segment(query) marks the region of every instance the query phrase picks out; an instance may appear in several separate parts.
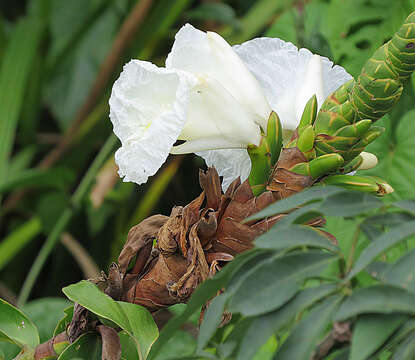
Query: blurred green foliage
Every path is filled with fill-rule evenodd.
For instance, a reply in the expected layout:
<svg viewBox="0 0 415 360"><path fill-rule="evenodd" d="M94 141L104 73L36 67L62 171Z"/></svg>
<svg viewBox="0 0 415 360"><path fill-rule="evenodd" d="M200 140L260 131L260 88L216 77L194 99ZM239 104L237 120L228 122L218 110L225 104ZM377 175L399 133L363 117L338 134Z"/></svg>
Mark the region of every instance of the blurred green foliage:
<svg viewBox="0 0 415 360"><path fill-rule="evenodd" d="M389 39L409 13L415 9L415 0L227 0L223 1L169 0L153 1L131 41L116 58L109 78L103 81L92 105L75 128L69 147L50 169L38 168L39 162L62 141L77 119L101 73L100 68L112 54L112 46L119 37L119 32L134 7L144 0L22 0L0 2L0 292L0 296L12 302L18 296L34 262L47 238L49 243L37 268L38 274L32 271L32 282L21 299L60 296L62 287L85 277L74 257L59 241L62 232L68 232L89 253L100 268L105 269L116 258L131 224L153 213L169 214L173 205L187 203L199 193L197 174L203 162L195 156L186 156L180 163L169 163L145 185L139 186L119 180L111 163L116 142L106 142L112 131L109 119L107 102L112 84L125 62L132 58L138 58L162 64L171 47L175 32L187 21L202 29L217 31L233 44L261 36L278 37L328 57L355 76L374 49ZM385 134L368 148L379 157L379 166L364 173L381 176L396 189L385 201L415 198L415 144L414 79L406 84L404 95L394 110L380 122L387 128ZM327 228L340 238L340 247L349 247L355 223L351 220L329 219ZM183 348L195 347L194 339L185 332L178 342L171 343L171 354L183 354ZM357 243L357 254L365 245L366 237ZM266 344L271 350L276 348L275 339ZM110 179L105 185L100 187L100 179ZM394 260L407 248L403 247L395 255ZM100 199L97 203L90 200L95 196ZM260 359L268 358L263 352Z"/></svg>

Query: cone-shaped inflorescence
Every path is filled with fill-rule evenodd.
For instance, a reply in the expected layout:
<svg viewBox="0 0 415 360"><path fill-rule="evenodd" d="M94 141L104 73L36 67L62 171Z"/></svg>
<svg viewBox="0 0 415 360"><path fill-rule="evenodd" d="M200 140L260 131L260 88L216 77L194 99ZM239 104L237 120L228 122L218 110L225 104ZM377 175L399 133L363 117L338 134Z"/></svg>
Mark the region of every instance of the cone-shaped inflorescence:
<svg viewBox="0 0 415 360"><path fill-rule="evenodd" d="M335 174L345 174L358 168L362 162L360 154L365 148L369 144L382 134L384 129L372 124L390 111L400 98L403 88L403 83L412 73L415 69L415 12L409 16L396 34L389 41L376 51L372 57L366 62L357 80L351 80L343 85L328 97L317 115L317 100L315 96L310 99L305 109L300 123L287 147L293 155L293 148L303 156L303 161L298 161L302 157L296 153L297 161L292 162L290 168L286 169L300 175L309 177L314 181L326 175ZM356 177L352 179L336 175L335 179L327 178L322 181L365 191L370 191L382 195L391 191L391 187L381 179L365 177ZM288 150L283 148L282 155ZM275 183L275 175L272 179Z"/></svg>

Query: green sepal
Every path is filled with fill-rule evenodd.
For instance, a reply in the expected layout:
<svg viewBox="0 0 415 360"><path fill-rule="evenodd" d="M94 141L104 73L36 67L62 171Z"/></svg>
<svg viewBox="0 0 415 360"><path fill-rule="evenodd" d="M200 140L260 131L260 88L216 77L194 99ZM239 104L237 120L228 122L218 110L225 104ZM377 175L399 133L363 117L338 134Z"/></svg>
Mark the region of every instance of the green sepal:
<svg viewBox="0 0 415 360"><path fill-rule="evenodd" d="M267 125L267 134L265 137L268 143L271 154L271 166L274 166L278 160L282 147L282 128L280 120L277 114L273 110L269 117Z"/></svg>
<svg viewBox="0 0 415 360"><path fill-rule="evenodd" d="M257 196L261 194L265 189L269 179L273 167L278 160L282 146L282 127L278 116L275 112L271 112L267 125L267 134L262 135L259 146L257 146L250 144L247 149L251 162L251 171L249 177L249 183L254 195Z"/></svg>
<svg viewBox="0 0 415 360"><path fill-rule="evenodd" d="M315 135L312 125L309 125L303 129L302 133L299 136L297 140L297 146L301 152L305 153L310 152L313 148L314 145Z"/></svg>
<svg viewBox="0 0 415 360"><path fill-rule="evenodd" d="M340 170L341 173L347 174L353 171L357 170L362 163L363 162L363 158L359 155L349 162L342 168Z"/></svg>
<svg viewBox="0 0 415 360"><path fill-rule="evenodd" d="M341 155L332 153L334 154L329 154L323 155L314 159L309 162L306 162L297 164L290 169L293 172L303 175L310 176L314 179L318 178L322 176L333 172L339 169L343 165L344 161Z"/></svg>
<svg viewBox="0 0 415 360"><path fill-rule="evenodd" d="M362 120L350 125L345 126L337 130L334 134L334 136L356 137L361 137L368 131L372 124L372 121L368 119L364 120Z"/></svg>
<svg viewBox="0 0 415 360"><path fill-rule="evenodd" d="M336 175L332 175L323 179L321 182L327 185L333 185L340 186L349 190L354 190L376 194L381 196L391 192L388 188L393 190L391 186L383 180L378 178L367 176Z"/></svg>
<svg viewBox="0 0 415 360"><path fill-rule="evenodd" d="M251 160L251 171L249 175L249 183L254 195L257 196L261 194L265 189L272 168L271 161L271 154L270 150L269 145L265 137L261 137L261 141L259 146L257 146L250 144L247 149L249 156Z"/></svg>
<svg viewBox="0 0 415 360"><path fill-rule="evenodd" d="M318 106L316 94L315 96L314 94L308 101L305 107L299 124L297 128L298 134L301 135L304 129L311 125L313 125L316 118L317 112L317 104Z"/></svg>

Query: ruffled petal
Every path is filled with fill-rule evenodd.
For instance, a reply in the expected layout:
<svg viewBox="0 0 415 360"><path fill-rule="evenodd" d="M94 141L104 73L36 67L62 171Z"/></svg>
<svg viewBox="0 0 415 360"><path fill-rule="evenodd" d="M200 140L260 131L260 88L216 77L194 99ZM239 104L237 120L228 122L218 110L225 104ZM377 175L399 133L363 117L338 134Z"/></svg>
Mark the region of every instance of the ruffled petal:
<svg viewBox="0 0 415 360"><path fill-rule="evenodd" d="M119 174L126 181L132 181L141 184L147 181L148 177L154 175L167 158L170 150L177 139L185 124L188 104L191 92L197 82L196 77L177 70L160 68L148 62L133 60L126 64L119 78L114 84L110 100L110 117L114 127L114 132L120 140L122 145L115 154L115 159L119 169Z"/></svg>
<svg viewBox="0 0 415 360"><path fill-rule="evenodd" d="M166 63L166 68L175 68L197 74L208 76L218 81L240 104L248 109L251 113L255 114L255 122L266 129L266 125L271 109L263 94L260 86L255 78L246 67L243 62L228 43L219 35L215 33L206 33L198 30L189 24L185 24L176 35L172 50L168 56Z"/></svg>
<svg viewBox="0 0 415 360"><path fill-rule="evenodd" d="M223 177L222 185L223 191L226 191L232 181L239 177L241 178L241 182L245 181L248 177L251 170L251 162L246 149L226 149L222 150L213 150L201 152L197 152L196 154L202 157L205 161L208 167L214 166L218 172L219 175Z"/></svg>
<svg viewBox="0 0 415 360"><path fill-rule="evenodd" d="M308 49L299 49L291 43L275 38L258 38L246 42L240 45L233 46L236 52L259 82L267 99L273 110L277 112L281 120L283 128L287 130L294 130L297 126L299 121L297 107L297 98L304 84L308 67L313 55ZM322 98L324 99L341 85L352 78L343 68L337 65L333 66L333 62L324 57L321 57L321 74L323 81ZM323 105L320 100L319 106Z"/></svg>

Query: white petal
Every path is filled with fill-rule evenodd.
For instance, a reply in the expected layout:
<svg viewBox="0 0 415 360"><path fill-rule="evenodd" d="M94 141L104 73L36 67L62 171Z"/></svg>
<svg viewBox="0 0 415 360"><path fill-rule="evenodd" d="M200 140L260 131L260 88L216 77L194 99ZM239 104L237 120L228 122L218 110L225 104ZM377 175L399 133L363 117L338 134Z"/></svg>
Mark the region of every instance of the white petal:
<svg viewBox="0 0 415 360"><path fill-rule="evenodd" d="M246 148L248 144L259 144L261 134L258 125L254 122L255 116L251 113L232 97L226 89L218 82L214 79L204 76L198 76L198 83L191 94L187 116L188 120L182 132L178 138L182 140L191 140L209 138L220 138L224 140L228 140L229 144L224 143L221 148ZM217 148L219 145L212 144L210 149ZM206 150L205 146L196 150Z"/></svg>
<svg viewBox="0 0 415 360"><path fill-rule="evenodd" d="M256 115L255 121L266 130L266 125L271 109L263 94L260 86L254 77L228 43L219 35L215 33L206 33L198 30L189 24L185 24L176 35L172 50L169 55L166 61L166 67L180 69L196 74L206 75L216 80L239 102L251 112Z"/></svg>
<svg viewBox="0 0 415 360"><path fill-rule="evenodd" d="M190 93L197 81L195 77L180 71L159 68L148 62L131 60L124 68L119 78L114 84L110 100L110 117L114 127L114 132L121 141L122 147L118 149L115 155L116 162L119 168L119 174L126 181L132 181L138 184L146 182L149 176L154 175L166 159L172 146L177 139L186 121L186 114Z"/></svg>
<svg viewBox="0 0 415 360"><path fill-rule="evenodd" d="M259 82L267 99L273 110L277 112L280 118L284 129L293 130L297 127L298 123L296 104L298 95L304 84L309 63L313 55L309 50L305 49L298 50L292 43L286 42L276 38L258 38L246 42L238 46L233 46L236 52L244 62ZM324 99L341 85L352 78L343 68L337 65L333 67L333 63L325 57L321 57L321 73L323 81L322 98Z"/></svg>
<svg viewBox="0 0 415 360"><path fill-rule="evenodd" d="M361 156L363 160L361 164L358 168L357 170L366 170L374 168L377 165L378 161L377 157L373 154L368 152L363 152L359 154Z"/></svg>
<svg viewBox="0 0 415 360"><path fill-rule="evenodd" d="M322 66L321 57L318 55L313 55L308 62L303 83L297 96L296 105L296 117L297 123L299 123L304 110L305 106L312 96L316 95L317 98L318 108L322 105L325 99L323 92Z"/></svg>
<svg viewBox="0 0 415 360"><path fill-rule="evenodd" d="M195 153L203 158L208 166L214 166L220 176L223 176L222 187L223 191L226 191L231 182L240 177L242 182L248 178L251 168L251 162L246 149L227 149L223 150L213 150Z"/></svg>

